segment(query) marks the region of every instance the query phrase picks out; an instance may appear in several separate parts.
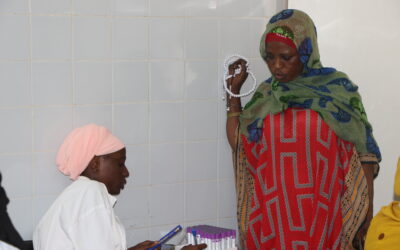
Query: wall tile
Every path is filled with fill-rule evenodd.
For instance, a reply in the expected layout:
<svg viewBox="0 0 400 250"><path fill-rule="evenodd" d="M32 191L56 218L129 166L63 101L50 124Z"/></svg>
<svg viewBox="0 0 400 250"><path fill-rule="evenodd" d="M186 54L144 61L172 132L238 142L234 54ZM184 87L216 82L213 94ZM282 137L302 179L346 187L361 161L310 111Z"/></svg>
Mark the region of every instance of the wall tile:
<svg viewBox="0 0 400 250"><path fill-rule="evenodd" d="M149 185L149 152L148 145L126 145L127 154L126 165L129 171L130 175L127 181L126 187L129 188L138 186Z"/></svg>
<svg viewBox="0 0 400 250"><path fill-rule="evenodd" d="M186 0L150 0L150 12L151 16L184 16L185 14L185 10Z"/></svg>
<svg viewBox="0 0 400 250"><path fill-rule="evenodd" d="M185 135L187 140L211 139L215 139L218 137L217 133L218 131L217 102L213 101L208 101L206 102L190 102L186 103L185 108Z"/></svg>
<svg viewBox="0 0 400 250"><path fill-rule="evenodd" d="M1 7L0 12L5 13L19 13L28 12L29 5L28 0L22 0L18 1L12 0L3 0L1 4Z"/></svg>
<svg viewBox="0 0 400 250"><path fill-rule="evenodd" d="M148 14L149 4L149 0L134 0L136 1L128 0L112 0L113 4L113 14L117 16L147 16Z"/></svg>
<svg viewBox="0 0 400 250"><path fill-rule="evenodd" d="M1 185L5 190L7 195L10 199L17 198L27 197L32 196L33 192L32 191L33 184L32 175L33 170L32 167L32 156L29 154L25 154L21 155L0 155L0 171L2 178Z"/></svg>
<svg viewBox="0 0 400 250"><path fill-rule="evenodd" d="M217 190L217 183L213 181L211 182L189 183L186 184L185 202L186 200L185 213L186 217L185 220L189 221L196 220L200 220L213 219L217 217L217 192L214 191Z"/></svg>
<svg viewBox="0 0 400 250"><path fill-rule="evenodd" d="M38 196L33 198L32 203L33 203L31 207L32 207L33 215L33 224L35 228L47 211L57 198L57 195L52 195L50 196Z"/></svg>
<svg viewBox="0 0 400 250"><path fill-rule="evenodd" d="M199 225L203 225L218 226L218 220L215 220L215 218L211 219L207 219L197 220L191 220L187 222L186 226Z"/></svg>
<svg viewBox="0 0 400 250"><path fill-rule="evenodd" d="M72 54L71 47L71 17L37 16L32 16L32 55L33 59L71 59Z"/></svg>
<svg viewBox="0 0 400 250"><path fill-rule="evenodd" d="M32 12L36 14L36 13L43 14L70 14L71 12L71 7L72 1L70 0L56 0L58 1L50 0L33 0L35 1L30 1L31 3Z"/></svg>
<svg viewBox="0 0 400 250"><path fill-rule="evenodd" d="M278 7L282 5L280 2L284 2L285 1L275 0L250 0L251 6L250 16L267 17L271 17L275 14Z"/></svg>
<svg viewBox="0 0 400 250"><path fill-rule="evenodd" d="M31 152L32 148L32 113L30 108L22 108L20 109L0 109L0 117L2 118L2 122L0 124L0 152L3 153L28 152Z"/></svg>
<svg viewBox="0 0 400 250"><path fill-rule="evenodd" d="M218 116L218 139L225 139L227 138L226 133L226 118L227 120L226 100L222 100L217 102ZM224 94L220 94L220 96L226 95L224 91ZM242 101L242 106L246 103Z"/></svg>
<svg viewBox="0 0 400 250"><path fill-rule="evenodd" d="M126 229L135 229L149 226L149 200L148 202L149 194L148 187L144 187L132 188L126 187L121 193L118 197L117 203L115 207L115 212L121 221L124 225Z"/></svg>
<svg viewBox="0 0 400 250"><path fill-rule="evenodd" d="M75 106L74 109L74 127L78 127L83 126L87 124L94 123L99 125L104 126L110 129L112 128L112 106L110 105L89 105L85 106Z"/></svg>
<svg viewBox="0 0 400 250"><path fill-rule="evenodd" d="M30 37L29 20L28 16L23 16L5 15L0 17L0 33L4 34L0 40L0 59L7 59L26 60L30 58L30 54L29 47Z"/></svg>
<svg viewBox="0 0 400 250"><path fill-rule="evenodd" d="M211 59L216 59L218 56L218 47L219 49L218 40L218 20L196 19L187 19L185 26L185 57L188 59L204 59L202 58Z"/></svg>
<svg viewBox="0 0 400 250"><path fill-rule="evenodd" d="M217 177L217 141L212 141L210 142L187 143L185 153L185 169L186 167L185 176L185 180L187 181L210 180L208 179L215 180Z"/></svg>
<svg viewBox="0 0 400 250"><path fill-rule="evenodd" d="M14 226L24 240L28 240L32 239L33 228L33 224L32 207L32 200L31 196L26 198L12 199L8 205L7 210Z"/></svg>
<svg viewBox="0 0 400 250"><path fill-rule="evenodd" d="M111 58L111 23L109 18L99 17L73 17L74 41L74 51L75 59L107 59Z"/></svg>
<svg viewBox="0 0 400 250"><path fill-rule="evenodd" d="M249 38L250 40L250 44L254 44L254 45L258 44L258 46L253 46L249 49L251 52L250 56L259 59L261 58L259 50L259 45L262 34L265 32L267 23L268 23L268 20L260 19L256 19L252 20L249 20L250 30Z"/></svg>
<svg viewBox="0 0 400 250"><path fill-rule="evenodd" d="M183 92L184 70L184 66L183 62L172 61L174 62L155 62L151 63L151 89L150 93L151 101L179 100L183 99Z"/></svg>
<svg viewBox="0 0 400 250"><path fill-rule="evenodd" d="M236 215L236 196L234 191L235 189L235 184L233 178L232 180L226 181L221 181L219 184L219 194L218 198L219 206L219 217L232 217Z"/></svg>
<svg viewBox="0 0 400 250"><path fill-rule="evenodd" d="M185 72L185 99L214 99L218 97L218 88L221 88L222 83L218 72L217 61L202 61L200 62L190 62L186 63Z"/></svg>
<svg viewBox="0 0 400 250"><path fill-rule="evenodd" d="M154 143L165 142L175 142L183 140L183 133L184 129L183 120L183 103L153 103L150 107L151 124L150 125L150 142Z"/></svg>
<svg viewBox="0 0 400 250"><path fill-rule="evenodd" d="M104 15L109 15L111 12L111 0L74 0L74 13L79 14L85 14Z"/></svg>
<svg viewBox="0 0 400 250"><path fill-rule="evenodd" d="M183 48L184 28L184 24L183 19L174 18L168 19L161 19L155 18L151 20L150 33L150 57L155 59L166 58L183 58Z"/></svg>
<svg viewBox="0 0 400 250"><path fill-rule="evenodd" d="M114 105L114 130L115 134L121 138L126 144L133 144L148 143L148 125L149 123L148 118L149 114L148 111L147 104L129 104L125 105Z"/></svg>
<svg viewBox="0 0 400 250"><path fill-rule="evenodd" d="M56 152L65 138L72 130L72 107L44 107L42 108L36 108L34 111L34 151L49 151Z"/></svg>
<svg viewBox="0 0 400 250"><path fill-rule="evenodd" d="M253 54L251 48L259 48L259 39L257 42L253 42L251 38L254 35L250 34L250 20L222 20L221 22L220 35L219 39L221 44L220 56L223 58L233 54L239 54L246 57L250 57ZM240 35L240 39L237 39L239 33Z"/></svg>
<svg viewBox="0 0 400 250"><path fill-rule="evenodd" d="M31 98L30 67L29 63L23 62L7 62L5 63L0 63L0 82L2 83L1 87L0 96L0 106L14 106L31 105Z"/></svg>
<svg viewBox="0 0 400 250"><path fill-rule="evenodd" d="M114 63L113 78L113 102L127 102L148 101L149 97L149 64L146 62L120 62Z"/></svg>
<svg viewBox="0 0 400 250"><path fill-rule="evenodd" d="M183 215L184 209L184 194L183 190L184 186L183 184L176 184L172 185L153 186L151 189L150 198L150 222L151 226L159 225L172 224L178 224L184 219Z"/></svg>
<svg viewBox="0 0 400 250"><path fill-rule="evenodd" d="M220 12L222 16L238 17L249 16L251 12L250 10L251 6L251 2L249 1L235 0L222 0L218 2L220 9Z"/></svg>
<svg viewBox="0 0 400 250"><path fill-rule="evenodd" d="M59 195L67 186L71 184L71 180L60 172L57 167L55 159L56 159L56 152L49 153L35 153L33 156L33 160L34 178L35 188L34 190L35 196L54 195Z"/></svg>
<svg viewBox="0 0 400 250"><path fill-rule="evenodd" d="M75 63L75 72L74 95L74 103L79 104L99 104L110 103L112 98L112 74L111 63L107 62L106 63L94 62L83 62L79 63Z"/></svg>
<svg viewBox="0 0 400 250"><path fill-rule="evenodd" d="M225 228L233 229L238 230L237 227L237 220L236 216L232 217L219 219L219 226Z"/></svg>
<svg viewBox="0 0 400 250"><path fill-rule="evenodd" d="M184 148L183 143L170 143L166 144L157 144L151 145L150 153L151 157L150 159L151 179L151 184L155 185L160 184L169 184L181 182L184 180L183 175L184 170L183 169L184 165L183 164Z"/></svg>
<svg viewBox="0 0 400 250"><path fill-rule="evenodd" d="M72 69L71 63L67 62L52 62L50 63L32 63L32 74L33 96L33 103L36 105L53 105L72 104Z"/></svg>
<svg viewBox="0 0 400 250"><path fill-rule="evenodd" d="M113 58L120 59L140 59L148 57L148 49L149 45L148 40L148 27L149 29L148 21L144 19L135 19L119 18L115 18L113 24Z"/></svg>
<svg viewBox="0 0 400 250"><path fill-rule="evenodd" d="M218 16L219 12L218 1L216 0L186 0L186 16Z"/></svg>
<svg viewBox="0 0 400 250"><path fill-rule="evenodd" d="M233 179L234 177L233 167L232 156L232 150L227 140L228 139L220 139L218 143L218 175L219 179Z"/></svg>

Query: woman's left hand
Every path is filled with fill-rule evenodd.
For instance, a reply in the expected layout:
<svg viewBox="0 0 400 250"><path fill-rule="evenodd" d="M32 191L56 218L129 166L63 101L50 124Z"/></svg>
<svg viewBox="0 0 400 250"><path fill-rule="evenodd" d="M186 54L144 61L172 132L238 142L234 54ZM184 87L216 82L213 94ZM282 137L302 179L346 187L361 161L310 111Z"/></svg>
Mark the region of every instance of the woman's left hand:
<svg viewBox="0 0 400 250"><path fill-rule="evenodd" d="M359 243L363 246L364 246L365 241L368 229L370 225L371 221L373 217L373 205L374 189L373 185L374 177L374 164L362 164L363 171L366 178L368 191L369 203L368 211L365 219L355 237Z"/></svg>
<svg viewBox="0 0 400 250"><path fill-rule="evenodd" d="M373 205L371 199L368 212L364 221L356 235L357 243L358 241L363 248L364 246L366 237L371 221L373 217Z"/></svg>

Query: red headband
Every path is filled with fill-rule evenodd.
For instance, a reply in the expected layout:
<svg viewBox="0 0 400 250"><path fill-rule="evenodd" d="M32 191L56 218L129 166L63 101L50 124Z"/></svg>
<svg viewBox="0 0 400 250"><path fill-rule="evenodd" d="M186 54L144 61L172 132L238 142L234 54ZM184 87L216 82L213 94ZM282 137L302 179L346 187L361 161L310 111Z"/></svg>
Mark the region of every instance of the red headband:
<svg viewBox="0 0 400 250"><path fill-rule="evenodd" d="M265 43L272 42L280 42L284 43L289 46L297 50L295 43L289 38L280 34L272 32L271 32L266 35Z"/></svg>

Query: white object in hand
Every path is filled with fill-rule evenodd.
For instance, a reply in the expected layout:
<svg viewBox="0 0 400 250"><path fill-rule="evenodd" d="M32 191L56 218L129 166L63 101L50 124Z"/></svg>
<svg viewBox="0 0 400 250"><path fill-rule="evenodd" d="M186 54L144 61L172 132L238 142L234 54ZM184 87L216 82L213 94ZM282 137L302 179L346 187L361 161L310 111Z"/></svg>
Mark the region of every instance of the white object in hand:
<svg viewBox="0 0 400 250"><path fill-rule="evenodd" d="M230 96L235 97L243 97L249 95L253 92L255 91L257 83L254 74L250 71L249 64L249 60L241 55L235 54L226 58L224 62L224 68L223 85L225 92L227 92ZM240 64L237 69L236 68L233 75L229 75L229 66L233 63L239 59L242 59L246 61L246 71L250 76L253 80L253 87L246 93L240 94L236 94L232 93L230 89L228 89L227 84L227 80L241 73L242 69Z"/></svg>

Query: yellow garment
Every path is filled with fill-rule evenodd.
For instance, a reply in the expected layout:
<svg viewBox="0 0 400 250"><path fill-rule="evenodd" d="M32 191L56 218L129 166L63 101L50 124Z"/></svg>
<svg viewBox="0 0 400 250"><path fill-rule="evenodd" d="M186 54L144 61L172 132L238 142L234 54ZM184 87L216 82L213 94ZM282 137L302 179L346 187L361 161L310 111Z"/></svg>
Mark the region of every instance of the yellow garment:
<svg viewBox="0 0 400 250"><path fill-rule="evenodd" d="M382 207L378 214L374 217L369 228L366 239L365 246L366 250L400 250L400 201L393 201L390 205Z"/></svg>
<svg viewBox="0 0 400 250"><path fill-rule="evenodd" d="M396 195L400 197L400 156L398 160L396 175L395 174L395 178L394 191Z"/></svg>

